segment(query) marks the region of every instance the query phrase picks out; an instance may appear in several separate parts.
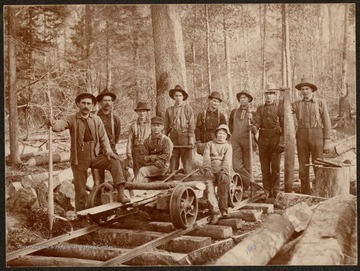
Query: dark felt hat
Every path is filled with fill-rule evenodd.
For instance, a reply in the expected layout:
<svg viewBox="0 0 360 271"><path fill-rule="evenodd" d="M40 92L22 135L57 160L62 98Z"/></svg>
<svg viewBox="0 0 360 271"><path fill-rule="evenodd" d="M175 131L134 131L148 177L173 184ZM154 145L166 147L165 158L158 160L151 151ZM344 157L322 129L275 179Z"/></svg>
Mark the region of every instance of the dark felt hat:
<svg viewBox="0 0 360 271"><path fill-rule="evenodd" d="M216 135L218 131L222 129L226 130L227 134L228 134L227 138L228 140L231 136L231 132L230 134L229 128L226 124L223 124L219 125L217 129L214 131L215 136Z"/></svg>
<svg viewBox="0 0 360 271"><path fill-rule="evenodd" d="M95 106L97 102L96 103L96 99L95 96L90 93L86 92L85 92L80 94L75 98L75 102L77 105L78 101L79 103L81 99L86 98L91 98Z"/></svg>
<svg viewBox="0 0 360 271"><path fill-rule="evenodd" d="M221 102L222 102L221 93L217 91L213 91L208 97L208 99L213 99L213 98L217 99Z"/></svg>
<svg viewBox="0 0 360 271"><path fill-rule="evenodd" d="M311 81L306 78L301 78L301 82L294 87L299 90L302 88L300 87L307 86L311 88L313 92L317 90L317 86L309 82Z"/></svg>
<svg viewBox="0 0 360 271"><path fill-rule="evenodd" d="M268 83L266 87L266 91L265 89L264 94L269 93L276 93L277 90L279 90L279 88L276 88L275 84L273 83Z"/></svg>
<svg viewBox="0 0 360 271"><path fill-rule="evenodd" d="M240 97L241 95L245 95L249 98L249 102L251 102L253 99L252 95L249 94L251 93L247 92L249 91L243 90L242 91L236 94L236 97L238 101L240 101Z"/></svg>
<svg viewBox="0 0 360 271"><path fill-rule="evenodd" d="M154 117L152 117L151 120L151 124L159 124L164 125L164 121L162 117L156 116Z"/></svg>
<svg viewBox="0 0 360 271"><path fill-rule="evenodd" d="M114 93L110 92L107 88L105 89L99 93L99 94L96 98L98 102L101 102L104 96L108 96L112 97L113 101L115 100L117 96Z"/></svg>
<svg viewBox="0 0 360 271"><path fill-rule="evenodd" d="M174 98L175 92L182 92L182 93L184 97L183 101L184 100L185 101L188 97L188 95L186 91L182 89L183 88L179 85L176 85L174 89L170 89L169 94L169 95L173 100Z"/></svg>
<svg viewBox="0 0 360 271"><path fill-rule="evenodd" d="M146 111L150 111L150 107L149 109L146 102L138 102L137 107L133 110L136 111L144 110Z"/></svg>

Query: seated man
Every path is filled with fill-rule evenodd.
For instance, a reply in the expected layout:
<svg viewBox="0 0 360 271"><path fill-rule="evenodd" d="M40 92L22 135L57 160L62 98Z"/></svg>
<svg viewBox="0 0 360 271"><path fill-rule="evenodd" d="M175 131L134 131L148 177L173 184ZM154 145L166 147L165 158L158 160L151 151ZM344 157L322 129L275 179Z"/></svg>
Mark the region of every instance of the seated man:
<svg viewBox="0 0 360 271"><path fill-rule="evenodd" d="M216 138L207 143L204 150L203 161L204 175L206 178L206 189L205 193L211 214L211 219L210 224L217 224L219 219L219 215L226 216L228 209L228 200L230 185L230 173L232 166L232 146L227 142L231 135L228 126L222 123L214 132ZM218 185L217 191L218 197L215 193L215 185Z"/></svg>
<svg viewBox="0 0 360 271"><path fill-rule="evenodd" d="M163 118L157 116L152 118L151 119L151 133L149 137L145 139L142 149L141 153L141 157L140 161L142 166L134 179L134 182L147 182L146 177L150 177L154 176L163 175L168 171L170 164L170 159L173 149L173 145L169 137L161 133L164 128L164 123Z"/></svg>

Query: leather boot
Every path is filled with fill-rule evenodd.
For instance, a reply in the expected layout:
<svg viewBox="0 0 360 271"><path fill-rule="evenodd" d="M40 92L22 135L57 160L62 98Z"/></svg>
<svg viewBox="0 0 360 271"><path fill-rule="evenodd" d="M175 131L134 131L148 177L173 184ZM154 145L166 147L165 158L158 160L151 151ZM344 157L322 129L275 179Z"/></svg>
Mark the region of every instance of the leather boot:
<svg viewBox="0 0 360 271"><path fill-rule="evenodd" d="M128 198L126 196L124 193L124 184L120 184L117 188L118 192L118 201L124 204L131 202L132 201Z"/></svg>
<svg viewBox="0 0 360 271"><path fill-rule="evenodd" d="M210 219L210 223L208 224L214 225L218 224L220 216L221 215L216 214L212 214Z"/></svg>

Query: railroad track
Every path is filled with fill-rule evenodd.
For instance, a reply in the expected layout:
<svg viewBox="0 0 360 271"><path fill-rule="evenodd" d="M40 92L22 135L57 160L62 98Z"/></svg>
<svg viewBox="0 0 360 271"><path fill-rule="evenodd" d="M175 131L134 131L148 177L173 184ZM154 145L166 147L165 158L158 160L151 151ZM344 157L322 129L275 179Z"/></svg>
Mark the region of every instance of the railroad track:
<svg viewBox="0 0 360 271"><path fill-rule="evenodd" d="M104 249L106 255L99 255L99 248L106 248L106 244L100 245L83 245L83 241L72 243L66 243L74 239L79 240L89 234L97 234L106 243L108 239L112 240L116 234L130 234L126 230L120 229L114 229L93 225L79 230L40 242L13 252L7 253L6 260L8 267L23 266L117 266L129 263L137 257L153 258L157 254L165 253L157 251L151 252L154 249L158 248L171 247L177 239L179 246L187 241L183 240L190 233L189 240L207 240L203 234L197 235L195 231L199 228L206 226L208 222L208 217L204 217L197 220L191 227L184 229L177 229L171 228L171 223L164 223L168 230L158 230L161 232L144 232L144 237L147 233L149 236L141 240L141 244L136 244L135 247L125 249L109 247L109 250ZM170 260L165 260L164 265L170 265L174 264L185 265L195 264L190 261L188 256L192 253L191 248L187 249L182 248L180 253L172 253L175 255L182 255L178 261ZM252 202L255 202L263 196L263 191L253 195L252 200L249 198L237 203L234 208L230 208L230 213L237 210ZM226 235L219 239L224 239L221 247L223 250L227 243L229 248L232 237L232 230L230 234ZM205 246L216 251L215 247L211 248L212 244L206 242ZM198 251L202 249L201 245L195 245L194 250ZM138 236L143 232L137 231ZM90 260L95 257L96 260ZM148 241L144 239L150 238ZM217 252L221 253L221 249ZM101 237L107 235L107 237Z"/></svg>

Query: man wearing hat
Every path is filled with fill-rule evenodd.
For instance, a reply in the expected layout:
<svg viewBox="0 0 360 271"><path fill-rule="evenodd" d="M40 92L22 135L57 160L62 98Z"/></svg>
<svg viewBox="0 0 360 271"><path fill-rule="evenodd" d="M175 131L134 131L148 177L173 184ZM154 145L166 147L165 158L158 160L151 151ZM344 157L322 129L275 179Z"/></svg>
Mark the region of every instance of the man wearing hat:
<svg viewBox="0 0 360 271"><path fill-rule="evenodd" d="M98 111L97 114L103 122L105 130L110 142L111 147L114 153L117 154L116 148L116 144L117 144L120 138L121 128L121 123L119 118L113 114L113 104L116 99L116 95L108 90L109 89L105 89L99 93L99 94L96 98L97 102L99 103L101 107ZM97 169L93 168L92 172L95 185L98 185L104 182L105 176L105 170L101 169Z"/></svg>
<svg viewBox="0 0 360 271"><path fill-rule="evenodd" d="M194 115L193 110L191 106L185 103L188 96L187 92L180 87L182 86L176 85L175 88L169 91L169 96L176 101L174 105L166 109L164 121L164 134L169 136L174 145L181 146L188 146L195 147L195 138L194 129L195 131ZM170 167L170 171L173 172L179 168L179 163L180 159L181 159L185 173L188 174L192 171L192 148L174 148L171 159Z"/></svg>
<svg viewBox="0 0 360 271"><path fill-rule="evenodd" d="M139 101L137 107L133 110L138 114L138 119L130 126L129 133L128 141L127 143L126 154L129 160L129 165L133 168L135 177L138 173L140 168L141 152L144 141L150 135L151 131L150 123L148 114L150 110L145 102Z"/></svg>
<svg viewBox="0 0 360 271"><path fill-rule="evenodd" d="M198 147L202 145L201 143L205 143L210 141L215 138L214 132L220 124L226 124L226 119L224 113L220 112L218 108L222 100L220 92L214 91L208 96L208 107L202 112L200 112L197 118L195 132L195 137L197 145L198 154L202 154L203 150Z"/></svg>
<svg viewBox="0 0 360 271"><path fill-rule="evenodd" d="M310 155L313 162L318 158L323 159L323 152L328 152L330 146L331 124L330 118L325 100L315 97L314 93L317 89L317 87L305 78L302 78L300 83L295 86L295 88L301 91L303 98L293 103L293 111L296 115L297 123L297 129L296 136L299 167L299 177L301 181L301 193L306 194L310 194L309 168L305 165L310 163Z"/></svg>
<svg viewBox="0 0 360 271"><path fill-rule="evenodd" d="M150 177L154 176L163 175L168 171L170 164L170 159L173 149L173 145L169 137L163 134L164 124L163 118L158 116L151 118L151 135L145 139L142 149L141 154L141 162L142 166L137 174L134 179L134 182L142 182L146 181L146 177Z"/></svg>
<svg viewBox="0 0 360 271"><path fill-rule="evenodd" d="M230 173L232 169L232 148L228 141L231 136L228 126L224 124L222 124L216 128L214 132L215 138L207 143L204 150L203 161L204 175L206 178L206 195L211 215L211 219L210 224L217 224L219 219L219 215L224 216L228 213L228 201L230 185ZM216 196L215 189L215 185L217 185L217 192L218 196Z"/></svg>
<svg viewBox="0 0 360 271"><path fill-rule="evenodd" d="M264 93L265 97L265 104L258 107L254 118L254 125L259 131L258 148L259 146L259 155L261 167L263 186L268 193L269 198L275 198L280 190L280 163L281 153L283 150L283 139L282 135L283 125L283 119L282 112L276 102L276 93L277 89L274 84L270 83Z"/></svg>
<svg viewBox="0 0 360 271"><path fill-rule="evenodd" d="M96 103L96 99L91 93L82 93L76 97L75 102L80 111L75 114L61 120L51 120L50 123L53 131L58 132L69 129L71 138L70 161L74 177L75 195L75 207L77 212L86 208L87 195L86 191L87 171L88 168L93 168L106 169L110 170L113 179L114 185L118 189L119 199L123 204L130 200L124 196L124 184L125 182L119 157L113 152L101 118L90 112Z"/></svg>
<svg viewBox="0 0 360 271"><path fill-rule="evenodd" d="M251 133L256 134L257 130L254 126L249 127L249 119L251 122L252 116L249 104L254 99L247 90L243 90L236 95L238 101L240 105L238 108L232 110L229 119L229 127L232 134L231 142L233 150L233 156L232 163L234 171L239 174L242 180L244 188L244 191L247 190L250 185L250 172L251 168L250 161L250 148L249 131L253 132Z"/></svg>

